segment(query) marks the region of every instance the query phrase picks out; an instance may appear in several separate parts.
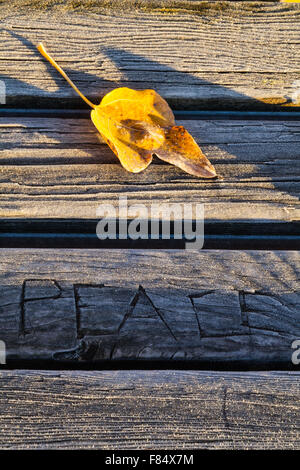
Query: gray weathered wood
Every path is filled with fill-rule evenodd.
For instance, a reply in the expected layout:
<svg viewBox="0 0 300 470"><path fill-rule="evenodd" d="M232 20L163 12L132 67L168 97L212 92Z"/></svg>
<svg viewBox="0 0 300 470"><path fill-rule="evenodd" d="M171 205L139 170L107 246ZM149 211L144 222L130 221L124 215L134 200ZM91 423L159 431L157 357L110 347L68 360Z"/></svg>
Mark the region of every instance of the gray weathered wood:
<svg viewBox="0 0 300 470"><path fill-rule="evenodd" d="M299 82L299 62L297 54L299 47L299 5L261 2L198 2L188 1L166 2L138 2L133 10L131 1L105 2L107 9L96 2L75 2L69 2L68 6L60 2L52 8L48 1L45 10L37 5L41 2L26 2L25 9L17 2L1 2L0 13L1 24L0 37L0 77L6 83L8 106L84 106L75 93L39 55L34 47L41 39L82 90L93 100L98 101L103 94L117 86L129 86L133 88L154 88L175 107L183 109L199 108L208 109L250 108L261 109L290 106L299 108Z"/></svg>
<svg viewBox="0 0 300 470"><path fill-rule="evenodd" d="M299 252L192 251L76 250L31 250L7 249L0 252L0 339L6 343L7 361L45 359L57 361L90 361L135 359L176 360L193 360L210 362L263 364L268 367L274 363L281 363L284 367L292 364L292 342L300 338L299 293L298 275L300 266Z"/></svg>
<svg viewBox="0 0 300 470"><path fill-rule="evenodd" d="M0 125L2 136L0 147L0 183L1 217L38 218L96 218L96 210L100 203L109 203L118 208L120 194L127 196L129 204L142 202L149 208L151 202L205 203L205 220L227 220L234 224L243 221L295 221L299 219L299 121L221 121L217 120L181 121L196 139L214 165L221 179L210 181L197 179L170 165L156 165L157 159L141 174L133 174L125 171L109 148L99 141L97 132L89 120L30 118L1 118Z"/></svg>
<svg viewBox="0 0 300 470"><path fill-rule="evenodd" d="M281 177L295 175L295 165L297 169L299 164L300 122L283 120L269 121L260 119L254 120L228 120L214 119L188 120L177 120L178 125L183 125L190 132L206 154L217 166L222 165L222 171L229 165L253 164L253 175L272 176ZM0 119L0 130L1 134L0 149L0 165L26 164L103 163L114 163L118 162L114 154L103 141L92 123L89 119L25 117L7 117ZM155 159L153 163L165 164L161 160ZM244 177L242 169L240 176ZM262 172L263 167L268 169ZM236 175L241 171L237 170Z"/></svg>
<svg viewBox="0 0 300 470"><path fill-rule="evenodd" d="M96 211L100 204L111 204L115 210L111 210L111 217L118 209L120 195L127 195L128 205L143 203L149 212L153 203L193 203L193 217L196 218L196 204L204 203L206 220L227 220L233 223L260 221L270 223L274 221L290 222L299 220L299 191L300 183L297 177L277 179L258 177L252 177L252 165L225 167L224 172L231 170L235 177L224 180L205 182L185 174L178 169L158 165L154 165L138 175L128 173L118 164L102 165L23 166L7 166L1 168L0 181L1 217L30 218L86 218L97 219ZM244 180L238 175L236 170L244 171L245 176Z"/></svg>
<svg viewBox="0 0 300 470"><path fill-rule="evenodd" d="M134 449L285 449L300 450L300 430L299 373L266 372L246 373L232 373L189 371L104 371L100 372L28 371L0 371L0 449L103 449L109 450Z"/></svg>

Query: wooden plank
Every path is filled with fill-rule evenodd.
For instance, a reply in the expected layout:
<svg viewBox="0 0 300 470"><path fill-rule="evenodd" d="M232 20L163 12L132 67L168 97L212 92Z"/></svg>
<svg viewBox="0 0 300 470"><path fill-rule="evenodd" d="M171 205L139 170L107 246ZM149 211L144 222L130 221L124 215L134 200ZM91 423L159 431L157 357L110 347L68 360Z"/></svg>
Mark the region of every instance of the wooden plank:
<svg viewBox="0 0 300 470"><path fill-rule="evenodd" d="M95 371L91 372L65 371L0 371L0 449L93 449L97 448L109 450L150 449L288 449L295 450L300 449L300 432L299 373L266 372L246 373L203 372L199 371Z"/></svg>
<svg viewBox="0 0 300 470"><path fill-rule="evenodd" d="M188 119L178 120L177 123L186 127L207 155L216 165L255 164L269 168L271 177L276 172L278 177L291 175L295 176L295 169L299 164L299 141L300 121L284 120L258 120L236 119L227 120L221 119ZM97 130L89 119L30 117L1 117L0 122L1 141L0 146L0 165L58 164L83 163L116 163L117 159L107 146L103 142ZM155 159L153 163L165 164L161 160ZM262 175L267 175L265 170Z"/></svg>
<svg viewBox="0 0 300 470"><path fill-rule="evenodd" d="M292 342L300 338L299 289L298 277L300 261L299 252L192 251L188 250L157 251L127 250L38 250L2 249L0 255L0 339L6 343L7 362L44 360L53 361L70 361L76 364L87 362L130 360L172 360L197 361L204 364L219 363L229 366L233 363L273 367L275 363L287 368L292 366Z"/></svg>
<svg viewBox="0 0 300 470"><path fill-rule="evenodd" d="M52 5L47 2L47 10L40 9L37 2L21 7L19 2L2 2L0 9L1 28L0 35L0 76L6 85L8 106L20 107L35 106L70 107L85 106L75 94L38 54L34 46L42 39L57 59L67 70L85 94L97 102L103 94L117 86L129 86L133 88L155 88L176 109L271 109L291 107L299 110L299 62L297 56L299 45L299 5L270 2L197 2L190 1L166 2L136 2L133 10L130 2L105 2L106 8L97 7L97 2L77 2L74 11L74 2Z"/></svg>
<svg viewBox="0 0 300 470"><path fill-rule="evenodd" d="M217 167L217 171L233 173L228 179L205 182L190 176L175 168L158 165L154 165L138 175L128 173L118 164L100 165L85 165L2 166L0 174L1 217L28 218L60 218L64 219L75 218L88 218L97 220L96 209L103 203L111 205L111 217L118 208L120 195L127 196L128 205L143 203L149 214L153 203L193 203L193 218L196 218L196 204L205 204L205 220L226 220L232 223L259 221L270 223L274 221L291 222L299 220L299 193L300 183L297 177L282 179L253 176L253 165L226 165ZM244 180L240 177L243 170ZM267 166L266 171L272 166Z"/></svg>
<svg viewBox="0 0 300 470"><path fill-rule="evenodd" d="M227 220L233 223L263 221L269 224L276 221L293 222L299 220L299 121L227 121L223 120L181 121L194 136L216 168L221 179L208 181L195 178L170 165L165 165L158 159L145 171L139 174L128 173L122 168L114 154L99 139L97 132L89 120L32 118L0 118L0 126L2 133L0 160L1 164L0 181L1 217L30 218L87 218L96 219L96 210L100 203L104 202L118 208L120 194L126 195L130 204L143 202L149 209L152 202L204 203L206 221Z"/></svg>

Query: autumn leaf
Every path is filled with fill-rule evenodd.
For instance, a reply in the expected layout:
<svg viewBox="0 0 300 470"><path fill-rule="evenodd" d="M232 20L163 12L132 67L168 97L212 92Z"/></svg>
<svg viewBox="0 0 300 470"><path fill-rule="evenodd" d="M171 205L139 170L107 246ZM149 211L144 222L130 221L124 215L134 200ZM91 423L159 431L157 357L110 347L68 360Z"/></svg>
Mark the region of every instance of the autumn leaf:
<svg viewBox="0 0 300 470"><path fill-rule="evenodd" d="M214 168L187 130L182 126L176 126L173 113L166 101L157 93L153 90L135 90L127 88L118 88L106 94L99 105L92 104L80 91L61 68L47 52L41 42L37 47L40 52L62 75L87 104L92 107L91 116L92 121L104 140L118 157L123 167L130 172L138 173L146 168L151 162L154 155L165 161L177 166L192 175L205 178L212 178L217 175Z"/></svg>

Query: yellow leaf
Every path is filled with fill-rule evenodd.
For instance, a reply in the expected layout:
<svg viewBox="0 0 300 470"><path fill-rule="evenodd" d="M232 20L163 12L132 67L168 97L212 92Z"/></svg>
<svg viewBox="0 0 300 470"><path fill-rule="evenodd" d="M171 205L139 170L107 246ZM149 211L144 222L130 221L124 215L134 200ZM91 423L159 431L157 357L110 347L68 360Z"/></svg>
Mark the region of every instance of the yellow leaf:
<svg viewBox="0 0 300 470"><path fill-rule="evenodd" d="M93 122L105 140L116 154L124 168L132 172L138 172L143 170L151 163L154 150L160 148L163 144L165 140L164 129L162 126L171 126L174 122L174 117L172 112L165 101L153 90L148 90L138 91L127 88L119 88L107 94L100 103L91 113L91 117Z"/></svg>
<svg viewBox="0 0 300 470"><path fill-rule="evenodd" d="M217 176L214 167L203 153L193 138L183 126L174 126L167 130L166 131L164 144L155 152L159 158L177 166L188 173L199 177L210 178Z"/></svg>
<svg viewBox="0 0 300 470"><path fill-rule="evenodd" d="M179 167L188 173L199 177L210 178L217 176L215 170L192 137L183 126L176 126L174 116L166 101L157 93L153 90L135 90L127 88L118 88L105 95L100 104L96 105L90 102L78 89L56 62L49 55L42 44L38 44L38 49L63 76L88 105L92 107L91 118L102 137L119 159L123 167L128 171L136 173L145 169L151 163L154 153L161 159Z"/></svg>

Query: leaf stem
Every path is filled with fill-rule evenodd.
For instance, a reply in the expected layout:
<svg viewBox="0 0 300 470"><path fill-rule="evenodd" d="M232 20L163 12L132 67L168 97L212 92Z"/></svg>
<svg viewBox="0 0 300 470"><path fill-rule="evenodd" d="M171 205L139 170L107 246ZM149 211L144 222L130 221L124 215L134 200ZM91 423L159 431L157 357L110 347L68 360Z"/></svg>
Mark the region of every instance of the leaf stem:
<svg viewBox="0 0 300 470"><path fill-rule="evenodd" d="M39 43L37 47L37 48L42 55L51 63L51 65L55 67L57 71L61 74L70 85L78 94L88 105L94 109L96 108L96 105L94 104L85 97L76 86L63 70L56 62L48 53L42 43Z"/></svg>

